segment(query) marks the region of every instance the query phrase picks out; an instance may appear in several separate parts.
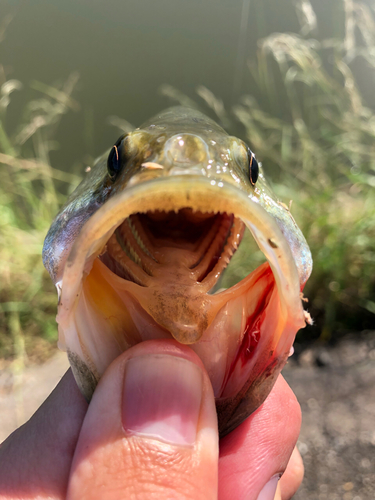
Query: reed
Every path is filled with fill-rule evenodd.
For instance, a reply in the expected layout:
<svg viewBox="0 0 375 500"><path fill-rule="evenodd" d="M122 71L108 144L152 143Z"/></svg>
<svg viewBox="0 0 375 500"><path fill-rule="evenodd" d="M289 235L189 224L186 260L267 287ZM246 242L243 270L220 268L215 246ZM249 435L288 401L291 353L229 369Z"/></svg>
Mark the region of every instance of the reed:
<svg viewBox="0 0 375 500"><path fill-rule="evenodd" d="M21 367L26 354L42 357L48 354L57 337L57 331L55 322L56 306L56 293L48 275L43 266L41 256L43 241L53 216L63 201L62 191L70 191L80 181L79 177L53 168L50 161L50 152L53 147L56 130L63 115L77 106L71 95L77 79L76 75L72 75L61 89L53 88L40 84L33 84L39 90L41 97L28 103L22 123L16 133L12 137L6 130L6 114L14 92L22 92L22 84L16 80L3 81L0 91L0 200L0 357L15 357Z"/></svg>
<svg viewBox="0 0 375 500"><path fill-rule="evenodd" d="M284 201L293 200L292 211L309 243L314 258L314 269L305 291L310 300L310 308L318 324L320 337L327 340L339 330L368 328L374 325L375 317L375 118L371 104L367 104L360 90L361 78L360 63L366 61L366 77L375 84L375 27L374 12L362 1L342 1L343 22L342 37L321 40L314 36L317 29L317 20L311 5L307 0L299 2L308 14L301 19L301 34L275 33L260 42L257 57L249 65L255 88L234 107L234 114L244 127L247 137L258 156L274 173L274 189Z"/></svg>

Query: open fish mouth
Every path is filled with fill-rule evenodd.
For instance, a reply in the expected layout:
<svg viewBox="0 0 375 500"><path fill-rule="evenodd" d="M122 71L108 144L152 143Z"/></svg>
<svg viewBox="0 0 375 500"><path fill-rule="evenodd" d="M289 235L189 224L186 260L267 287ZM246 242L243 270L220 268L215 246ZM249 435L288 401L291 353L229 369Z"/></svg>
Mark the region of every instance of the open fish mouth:
<svg viewBox="0 0 375 500"><path fill-rule="evenodd" d="M229 182L217 181L199 176L175 175L133 184L109 199L83 226L68 256L62 278L57 284L59 295L58 321L60 347L67 350L75 377L85 397L89 400L101 375L116 357L135 344L150 339L169 338L190 346L201 358L210 377L217 403L220 435L224 435L234 428L263 402L287 359L296 333L305 323L299 275L290 247L274 218L247 193ZM220 278L240 243L247 226L267 261L233 287L214 293Z"/></svg>

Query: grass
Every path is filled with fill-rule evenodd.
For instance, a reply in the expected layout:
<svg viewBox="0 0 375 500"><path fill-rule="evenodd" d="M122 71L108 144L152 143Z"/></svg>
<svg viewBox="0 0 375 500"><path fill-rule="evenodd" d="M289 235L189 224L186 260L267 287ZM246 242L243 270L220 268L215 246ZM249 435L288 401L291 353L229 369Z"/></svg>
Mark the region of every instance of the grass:
<svg viewBox="0 0 375 500"><path fill-rule="evenodd" d="M248 92L231 111L207 89L200 87L196 92L227 129L241 124L243 135L266 167L273 174L274 188L283 201L293 200L292 210L311 248L314 260L314 269L305 291L310 300L309 307L318 327L309 334L325 340L336 336L340 330L369 328L375 320L375 115L359 89L358 76L354 69L358 60L365 61L368 77L375 81L375 31L374 14L363 2L342 0L342 10L345 14L343 37L320 40L316 34L317 21L309 1L298 2L301 33L275 33L260 42L257 57L249 63L251 82ZM62 117L79 106L72 97L76 76L72 75L62 88L52 88L39 83L33 84L40 97L30 102L17 132L12 135L6 129L6 115L14 92L22 92L22 83L12 80L2 82L0 93L0 211L0 356L15 358L21 366L26 355L42 358L48 355L56 339L56 292L41 262L42 243L52 219L65 197L79 181L78 177L53 168L50 159ZM181 102L193 102L174 89L165 86L163 92ZM242 267L247 265L245 254L238 256L233 272L239 276Z"/></svg>
<svg viewBox="0 0 375 500"><path fill-rule="evenodd" d="M304 18L304 35L275 33L262 41L259 47L258 57L249 65L257 98L252 95L245 96L234 109L235 114L245 128L247 136L259 158L276 172L274 189L285 200L293 200L293 212L310 246L314 260L314 270L305 292L310 299L310 308L318 324L320 337L326 341L339 330L368 328L375 323L375 112L366 104L359 89L360 77L354 70L358 61L366 61L367 78L375 82L375 29L374 12L363 2L343 2L345 17L345 29L342 39L319 40L312 37ZM310 29L317 27L314 21Z"/></svg>
<svg viewBox="0 0 375 500"><path fill-rule="evenodd" d="M15 357L21 365L26 355L42 358L48 355L56 340L57 332L55 321L56 307L56 293L47 272L44 269L41 259L43 240L50 224L52 215L56 213L64 198L60 193L61 183L67 184L70 191L79 181L78 176L68 174L52 168L49 157L57 127L63 115L77 104L70 98L76 80L74 74L61 89L50 88L40 84L35 84L42 97L31 102L26 110L22 125L14 136L10 137L5 128L6 116L12 93L23 89L20 82L12 80L6 81L1 85L0 110L0 173L2 181L0 185L0 275L1 288L0 293L0 349L1 357Z"/></svg>

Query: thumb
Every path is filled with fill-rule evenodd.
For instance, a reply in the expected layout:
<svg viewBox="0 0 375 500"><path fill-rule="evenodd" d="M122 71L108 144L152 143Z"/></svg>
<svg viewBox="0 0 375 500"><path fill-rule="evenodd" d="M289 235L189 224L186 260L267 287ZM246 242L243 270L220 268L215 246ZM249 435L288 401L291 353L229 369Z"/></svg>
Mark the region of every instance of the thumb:
<svg viewBox="0 0 375 500"><path fill-rule="evenodd" d="M67 500L135 498L139 499L162 498L217 499L218 439L215 403L211 384L200 360L192 350L173 341L159 340L141 343L127 351L114 361L103 376L95 392L82 426L71 468Z"/></svg>

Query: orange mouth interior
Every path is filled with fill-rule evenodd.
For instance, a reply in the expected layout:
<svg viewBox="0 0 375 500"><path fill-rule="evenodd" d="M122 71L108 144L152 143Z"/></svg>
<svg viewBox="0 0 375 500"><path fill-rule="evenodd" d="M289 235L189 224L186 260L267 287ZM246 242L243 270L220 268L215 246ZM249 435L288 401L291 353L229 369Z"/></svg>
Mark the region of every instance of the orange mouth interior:
<svg viewBox="0 0 375 500"><path fill-rule="evenodd" d="M160 283L168 274L177 275L187 284L201 283L207 293L214 287L241 241L246 226L240 220L229 214L195 212L190 209L183 209L176 212L153 211L142 214L134 214L127 218L116 230L108 242L106 252L100 259L112 270L118 275L142 286L149 286L157 279Z"/></svg>

